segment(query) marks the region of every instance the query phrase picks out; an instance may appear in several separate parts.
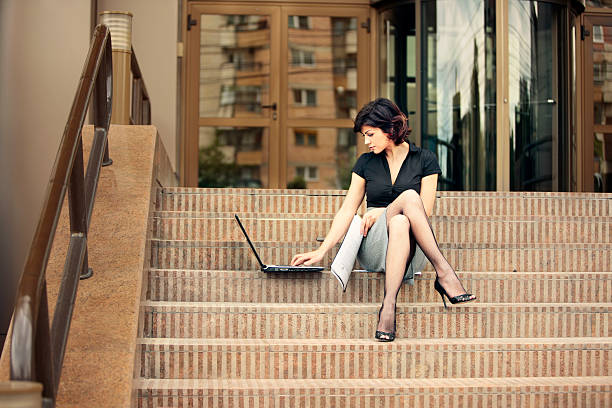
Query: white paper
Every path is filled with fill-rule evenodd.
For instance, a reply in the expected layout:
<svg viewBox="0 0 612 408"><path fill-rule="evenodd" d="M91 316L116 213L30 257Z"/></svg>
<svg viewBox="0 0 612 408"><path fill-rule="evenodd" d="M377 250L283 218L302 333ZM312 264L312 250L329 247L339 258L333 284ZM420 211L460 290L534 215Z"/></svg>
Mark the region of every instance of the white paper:
<svg viewBox="0 0 612 408"><path fill-rule="evenodd" d="M355 215L351 223L338 252L331 265L331 271L339 281L344 291L346 290L349 278L355 264L356 259L363 237L360 231L362 220L358 215Z"/></svg>

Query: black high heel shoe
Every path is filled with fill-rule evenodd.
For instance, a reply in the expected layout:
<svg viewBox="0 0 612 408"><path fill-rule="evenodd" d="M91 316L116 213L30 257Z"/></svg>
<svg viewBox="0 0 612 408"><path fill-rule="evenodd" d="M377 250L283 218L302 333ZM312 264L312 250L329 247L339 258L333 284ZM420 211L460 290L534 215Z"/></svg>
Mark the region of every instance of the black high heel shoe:
<svg viewBox="0 0 612 408"><path fill-rule="evenodd" d="M394 341L395 337L396 327L395 309L394 312L394 323L393 330L392 332L376 331L375 336L376 339L383 342L390 342ZM378 318L380 323L380 317L384 303L384 301L379 311Z"/></svg>
<svg viewBox="0 0 612 408"><path fill-rule="evenodd" d="M465 293L451 298L446 291L439 282L437 276L434 285L434 289L439 293L442 298L445 308L447 308L446 302L444 296L446 296L452 304L461 303L471 301L477 299L474 295L469 293Z"/></svg>

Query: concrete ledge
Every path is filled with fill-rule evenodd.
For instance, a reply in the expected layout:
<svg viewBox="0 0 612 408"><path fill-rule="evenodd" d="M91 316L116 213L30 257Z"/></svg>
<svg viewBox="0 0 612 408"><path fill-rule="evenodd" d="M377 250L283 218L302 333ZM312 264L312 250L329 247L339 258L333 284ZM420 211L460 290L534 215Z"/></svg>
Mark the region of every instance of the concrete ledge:
<svg viewBox="0 0 612 408"><path fill-rule="evenodd" d="M114 165L102 169L89 233L89 263L94 271L93 278L80 282L64 362L57 404L58 407L81 407L85 406L108 407L129 406L131 398L139 312L144 268L149 262L146 249L150 215L155 208L156 193L160 186L176 186L177 182L156 128L152 126L112 126L109 135L110 156ZM52 314L55 307L69 236L69 222L66 202L58 225L47 271L49 306ZM9 335L0 362L0 381L8 380L9 375ZM83 129L86 156L92 141L93 128L89 126Z"/></svg>

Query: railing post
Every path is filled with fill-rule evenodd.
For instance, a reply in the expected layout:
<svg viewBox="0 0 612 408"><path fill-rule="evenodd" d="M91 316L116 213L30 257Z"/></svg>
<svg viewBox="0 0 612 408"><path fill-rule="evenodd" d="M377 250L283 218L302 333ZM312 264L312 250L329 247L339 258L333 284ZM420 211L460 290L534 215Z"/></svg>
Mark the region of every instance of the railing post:
<svg viewBox="0 0 612 408"><path fill-rule="evenodd" d="M72 171L70 176L70 180L68 193L69 199L70 227L72 235L77 234L82 234L87 240L87 216L85 198L85 181L84 172L83 149L82 135L79 135L79 140L77 144L77 150ZM80 272L81 277L85 276L90 277L94 271L89 268L88 263L87 249L85 249L85 254L82 269Z"/></svg>
<svg viewBox="0 0 612 408"><path fill-rule="evenodd" d="M109 166L114 162L109 158L108 135L108 130L111 122L112 102L113 96L114 80L112 75L113 71L113 55L111 45L107 43L103 53L103 57L99 69L98 75L95 80L93 98L94 133L99 130L103 130L105 135L106 142L105 143L102 166Z"/></svg>
<svg viewBox="0 0 612 408"><path fill-rule="evenodd" d="M59 379L55 372L53 354L54 350L51 340L48 301L46 279L43 284L39 308L37 323L37 331L35 339L36 371L36 379L43 384L43 392L42 396L46 407L50 402L54 403L57 389L56 385Z"/></svg>
<svg viewBox="0 0 612 408"><path fill-rule="evenodd" d="M131 46L132 14L128 12L114 11L104 11L99 13L100 19L100 23L109 27L111 33L113 68L113 101L111 123L129 125L130 123L130 86Z"/></svg>

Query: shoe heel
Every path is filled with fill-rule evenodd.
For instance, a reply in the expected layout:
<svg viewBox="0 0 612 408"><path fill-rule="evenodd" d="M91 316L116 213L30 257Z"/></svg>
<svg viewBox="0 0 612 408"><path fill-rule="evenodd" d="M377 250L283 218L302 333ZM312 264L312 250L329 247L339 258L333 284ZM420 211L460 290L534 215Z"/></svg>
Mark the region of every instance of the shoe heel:
<svg viewBox="0 0 612 408"><path fill-rule="evenodd" d="M443 294L441 292L440 295L443 301L443 306L444 304L445 309L447 309L447 305Z"/></svg>
<svg viewBox="0 0 612 408"><path fill-rule="evenodd" d="M444 289L442 288L437 279L435 281L434 288L439 294L441 296L445 309L447 309L447 305L445 300L444 295L446 293Z"/></svg>

